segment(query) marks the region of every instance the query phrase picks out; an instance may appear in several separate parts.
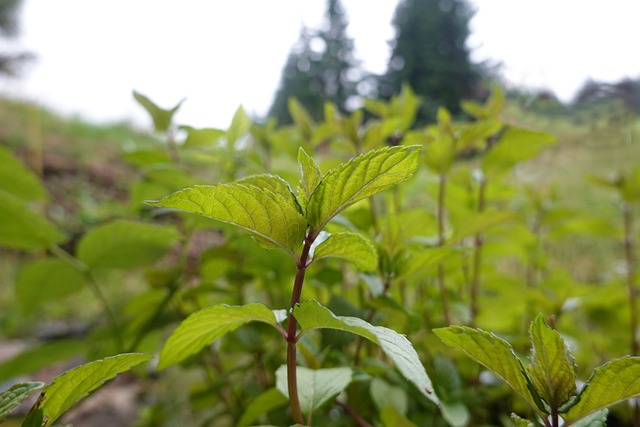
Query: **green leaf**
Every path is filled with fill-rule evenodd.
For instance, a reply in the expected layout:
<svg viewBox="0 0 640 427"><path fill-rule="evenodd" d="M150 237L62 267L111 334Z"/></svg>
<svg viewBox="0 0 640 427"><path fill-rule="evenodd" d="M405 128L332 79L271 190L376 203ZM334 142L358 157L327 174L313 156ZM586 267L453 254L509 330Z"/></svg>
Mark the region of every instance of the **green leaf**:
<svg viewBox="0 0 640 427"><path fill-rule="evenodd" d="M0 423L4 420L12 410L16 408L23 401L34 391L42 388L45 384L41 382L24 382L22 383L16 384L5 390L0 393Z"/></svg>
<svg viewBox="0 0 640 427"><path fill-rule="evenodd" d="M571 354L560 334L546 325L540 313L531 324L530 333L532 341L531 365L528 371L532 382L539 396L546 401L551 408L558 408L568 401L576 392L575 363Z"/></svg>
<svg viewBox="0 0 640 427"><path fill-rule="evenodd" d="M246 134L249 130L252 122L241 105L235 112L230 126L227 131L227 143L229 147L233 147L236 142L242 135Z"/></svg>
<svg viewBox="0 0 640 427"><path fill-rule="evenodd" d="M440 404L438 398L433 390L431 381L421 363L417 353L406 337L388 328L378 326L374 326L363 320L355 317L335 316L330 310L313 300L308 300L294 307L294 314L304 332L315 329L324 328L341 330L359 335L380 346L385 354L392 359L403 376L417 387L423 395L436 404Z"/></svg>
<svg viewBox="0 0 640 427"><path fill-rule="evenodd" d="M320 231L331 218L347 207L361 200L378 193L394 185L411 177L417 169L420 146L396 146L374 150L340 165L328 172L317 186L310 198L307 208L307 218L310 224Z"/></svg>
<svg viewBox="0 0 640 427"><path fill-rule="evenodd" d="M302 105L296 98L293 97L288 99L288 108L293 121L305 141L310 141L312 136L313 121L310 115Z"/></svg>
<svg viewBox="0 0 640 427"><path fill-rule="evenodd" d="M27 415L27 416L23 421L21 427L43 427L43 413L42 409L38 409L34 410L32 409Z"/></svg>
<svg viewBox="0 0 640 427"><path fill-rule="evenodd" d="M7 148L0 146L0 190L3 190L25 201L38 200L44 200L48 199L48 194L37 175L30 169L9 150Z"/></svg>
<svg viewBox="0 0 640 427"><path fill-rule="evenodd" d="M300 147L298 153L298 162L300 167L301 177L299 188L299 195L304 197L299 198L304 201L304 205L306 206L307 202L322 179L322 174L319 167L313 159L313 158L308 155L302 147Z"/></svg>
<svg viewBox="0 0 640 427"><path fill-rule="evenodd" d="M0 190L0 246L16 249L24 249L29 250L40 249L44 249L58 243L62 242L65 238L64 234L60 231L44 217L32 211L22 199Z"/></svg>
<svg viewBox="0 0 640 427"><path fill-rule="evenodd" d="M380 415L381 420L384 427L417 427L417 425L412 422L408 419L396 408L392 406L386 406L381 410Z"/></svg>
<svg viewBox="0 0 640 427"><path fill-rule="evenodd" d="M633 357L629 356L613 360L595 369L592 375L580 392L578 403L571 407L564 418L568 423L572 423L591 414L614 404L631 398L640 395L640 357Z"/></svg>
<svg viewBox="0 0 640 427"><path fill-rule="evenodd" d="M45 421L43 427L50 425L72 406L98 388L106 381L113 378L118 374L129 370L135 366L151 359L152 355L136 353L128 353L102 359L85 364L70 370L58 376L42 391L41 396L34 409L42 409Z"/></svg>
<svg viewBox="0 0 640 427"><path fill-rule="evenodd" d="M272 192L280 195L292 204L297 206L298 202L288 182L278 176L269 174L259 174L245 177L234 182L234 184L240 184L248 186L254 186L264 190L269 190Z"/></svg>
<svg viewBox="0 0 640 427"><path fill-rule="evenodd" d="M606 408L585 417L571 424L572 427L606 427L607 416L609 412Z"/></svg>
<svg viewBox="0 0 640 427"><path fill-rule="evenodd" d="M117 220L98 227L85 234L78 244L77 257L91 268L130 268L144 266L157 260L167 253L181 238L180 234L174 227L163 227L149 224L145 224L127 220Z"/></svg>
<svg viewBox="0 0 640 427"><path fill-rule="evenodd" d="M212 146L226 134L224 130L212 128L207 128L197 129L190 126L183 126L179 129L187 131L187 137L184 143L184 147L203 147Z"/></svg>
<svg viewBox="0 0 640 427"><path fill-rule="evenodd" d="M163 133L167 131L171 125L174 115L184 101L182 100L173 108L168 110L160 108L147 97L133 90L133 95L135 99L151 116L154 126L155 132Z"/></svg>
<svg viewBox="0 0 640 427"><path fill-rule="evenodd" d="M376 249L370 240L357 233L349 232L343 232L339 233L334 233L316 247L312 257L314 261L324 258L335 257L350 261L357 265L360 270L367 271L371 271L377 269L378 258Z"/></svg>
<svg viewBox="0 0 640 427"><path fill-rule="evenodd" d="M67 296L83 288L86 282L85 275L69 263L59 259L44 259L35 261L26 265L20 270L16 279L16 293L18 298L22 305L28 309L35 309L43 303Z"/></svg>
<svg viewBox="0 0 640 427"><path fill-rule="evenodd" d="M245 427L251 425L251 423L257 419L263 414L265 414L274 409L287 405L288 399L276 388L270 388L252 400L250 404L246 408L240 419L236 425L236 427Z"/></svg>
<svg viewBox="0 0 640 427"><path fill-rule="evenodd" d="M350 383L352 379L352 370L349 368L339 368L321 369L315 370L300 366L297 366L297 387L300 404L303 414L308 415L312 413L323 406L343 391ZM276 386L278 390L288 398L287 365L282 365L276 371Z"/></svg>
<svg viewBox="0 0 640 427"><path fill-rule="evenodd" d="M372 399L379 411L382 411L385 407L390 406L394 407L401 415L406 415L409 404L407 393L403 388L389 385L387 382L379 378L375 378L371 381L370 388L370 392Z"/></svg>
<svg viewBox="0 0 640 427"><path fill-rule="evenodd" d="M504 340L490 333L478 329L456 326L452 326L444 328L434 329L434 333L446 344L462 351L470 358L486 367L500 377L530 404L534 409L538 409L537 398L533 396L530 390L530 381L521 362L515 354L510 344Z"/></svg>
<svg viewBox="0 0 640 427"><path fill-rule="evenodd" d="M270 190L239 184L221 184L217 186L198 186L181 190L158 201L146 202L150 205L178 209L203 215L207 217L238 226L250 233L263 247L270 248L279 247L295 257L297 248L302 244L307 226L307 222L299 211L299 207L281 195Z"/></svg>
<svg viewBox="0 0 640 427"><path fill-rule="evenodd" d="M245 324L252 321L260 321L276 327L282 319L281 312L270 310L261 304L250 304L241 306L218 305L203 309L192 314L180 324L167 341L161 351L158 369L162 369L177 363L198 352L217 339Z"/></svg>
<svg viewBox="0 0 640 427"><path fill-rule="evenodd" d="M455 159L456 151L455 143L451 135L439 135L434 139L429 144L425 151L426 155L426 162L428 167L436 173L442 175L447 173L450 169Z"/></svg>
<svg viewBox="0 0 640 427"><path fill-rule="evenodd" d="M473 235L484 232L490 229L504 224L513 220L517 217L513 212L505 211L487 211L485 212L476 212L457 221L455 225L455 232L451 239L454 242Z"/></svg>
<svg viewBox="0 0 640 427"><path fill-rule="evenodd" d="M514 423L514 427L535 427L535 425L528 420L520 417L517 414L513 413L511 415L511 419L512 419Z"/></svg>
<svg viewBox="0 0 640 427"><path fill-rule="evenodd" d="M535 156L555 142L555 138L550 135L518 128L508 127L503 133L498 141L489 151L483 159L484 167L490 177L492 173L499 174L505 172L519 163L529 159Z"/></svg>

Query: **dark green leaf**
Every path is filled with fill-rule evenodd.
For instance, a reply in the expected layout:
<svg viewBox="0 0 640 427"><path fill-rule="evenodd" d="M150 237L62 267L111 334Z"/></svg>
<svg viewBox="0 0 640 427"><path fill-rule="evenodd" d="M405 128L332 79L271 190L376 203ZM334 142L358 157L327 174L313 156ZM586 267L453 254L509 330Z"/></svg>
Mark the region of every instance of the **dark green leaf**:
<svg viewBox="0 0 640 427"><path fill-rule="evenodd" d="M42 388L45 384L41 382L25 382L16 384L1 392L0 393L0 423L4 420L13 409L14 409L34 391Z"/></svg>
<svg viewBox="0 0 640 427"><path fill-rule="evenodd" d="M174 227L163 227L149 224L145 224L127 220L117 220L96 228L85 234L78 244L77 257L91 268L130 268L144 266L157 260L164 255L178 242L181 237L179 232Z"/></svg>
<svg viewBox="0 0 640 427"><path fill-rule="evenodd" d="M260 304L250 304L241 306L218 305L204 309L192 314L179 325L169 338L162 349L160 355L159 370L177 363L198 352L217 339L245 324L252 321L259 321L275 326L282 320L282 314L279 310L275 312Z"/></svg>
<svg viewBox="0 0 640 427"><path fill-rule="evenodd" d="M307 208L307 218L310 224L318 230L322 229L331 218L347 207L361 200L378 193L394 185L411 177L415 172L418 166L419 146L398 146L396 147L387 147L373 151L342 164L328 172L317 186L310 198Z"/></svg>
<svg viewBox="0 0 640 427"><path fill-rule="evenodd" d="M541 314L531 324L530 333L532 341L531 365L529 369L529 376L539 396L546 401L551 408L558 408L568 401L570 397L576 394L575 362L560 334L546 325Z"/></svg>
<svg viewBox="0 0 640 427"><path fill-rule="evenodd" d="M173 208L195 213L238 226L250 233L263 246L269 248L279 247L295 257L297 248L302 244L307 226L307 222L299 211L299 207L283 196L270 190L239 184L223 184L216 186L198 186L182 190L172 194L158 201L146 202L153 206Z"/></svg>

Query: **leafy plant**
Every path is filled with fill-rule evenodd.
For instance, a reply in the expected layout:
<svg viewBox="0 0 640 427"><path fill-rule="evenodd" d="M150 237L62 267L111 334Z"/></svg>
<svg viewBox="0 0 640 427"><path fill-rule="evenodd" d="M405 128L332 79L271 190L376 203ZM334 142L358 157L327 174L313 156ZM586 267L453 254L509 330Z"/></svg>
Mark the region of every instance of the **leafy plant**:
<svg viewBox="0 0 640 427"><path fill-rule="evenodd" d="M541 314L531 324L530 332L532 345L530 359L530 364L526 365L518 358L510 344L504 340L483 330L466 327L452 326L433 330L443 342L462 351L473 360L483 365L504 381L526 401L537 416L534 422L542 424L547 427L557 427L561 425L604 426L608 407L614 404L640 395L640 357L629 357L613 360L595 369L591 376L578 392L576 384L575 362L572 353L559 333L546 325ZM531 421L526 421L514 415L515 425L531 425Z"/></svg>
<svg viewBox="0 0 640 427"><path fill-rule="evenodd" d="M419 146L381 148L342 164L322 175L318 166L303 149L299 150L298 160L302 174L296 195L286 182L277 176L267 175L253 176L228 184L188 188L172 194L161 200L147 203L153 206L178 209L199 214L240 227L252 235L260 245L268 249L278 248L286 252L294 262L296 270L289 310L272 312L262 305L256 304L236 307L214 306L191 315L175 330L160 353L160 367L164 368L200 351L204 347L230 331L250 321L262 321L276 328L287 342L286 374L279 370L279 389L283 389L285 375L292 416L295 422L304 423L303 411L310 417L313 411L343 390L350 383L351 371L347 369L310 371L302 370L305 385L317 382L321 388L318 392L325 397L314 400L305 393L301 402L298 389L297 344L306 330L321 328L339 329L358 334L380 345L395 362L404 376L417 385L419 390L434 402L438 403L429 379L410 343L400 335L385 328L380 329L356 318L338 318L317 303L300 303L307 268L317 259L335 256L344 259L345 253L356 252L367 263L375 263L376 254L373 246L356 233L325 234L320 242L318 238L331 219L350 206L411 177L418 167ZM287 329L278 324L287 317Z"/></svg>

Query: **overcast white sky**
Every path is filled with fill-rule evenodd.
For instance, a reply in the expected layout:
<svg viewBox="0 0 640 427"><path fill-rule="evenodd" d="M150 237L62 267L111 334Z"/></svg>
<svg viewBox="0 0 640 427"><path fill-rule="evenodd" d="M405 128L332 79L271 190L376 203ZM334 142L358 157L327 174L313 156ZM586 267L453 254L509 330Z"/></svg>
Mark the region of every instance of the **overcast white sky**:
<svg viewBox="0 0 640 427"><path fill-rule="evenodd" d="M264 114L269 107L290 47L297 40L302 23L315 25L322 20L326 0L234 0L230 1L176 0L24 0L18 46L36 54L38 59L26 71L22 79L0 80L0 94L11 94L38 101L63 113L101 122L129 120L143 126L150 126L146 114L133 100L130 92L135 89L147 95L163 107L170 107L183 98L187 98L176 118L179 123L200 127L226 127L237 107L242 104L249 113ZM503 63L505 76L512 84L551 89L566 101L587 78L614 81L626 76L640 78L639 36L640 0L609 0L605 2L574 0L471 0L478 11L472 22L473 34L469 41L475 61L489 59ZM350 20L349 32L356 42L356 53L368 71L383 73L389 53L387 42L394 36L390 24L397 0L342 0Z"/></svg>

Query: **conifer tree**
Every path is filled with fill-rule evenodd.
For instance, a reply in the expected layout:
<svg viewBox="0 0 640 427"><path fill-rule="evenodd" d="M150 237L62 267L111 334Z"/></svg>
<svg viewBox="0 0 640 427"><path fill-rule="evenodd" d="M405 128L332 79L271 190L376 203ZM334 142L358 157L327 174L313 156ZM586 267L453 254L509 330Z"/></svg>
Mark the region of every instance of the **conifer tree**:
<svg viewBox="0 0 640 427"><path fill-rule="evenodd" d="M318 30L303 28L299 39L292 49L283 70L280 85L268 115L277 118L280 124L292 123L287 106L289 97L296 97L316 121L322 117L324 101L334 102L343 111L349 111L349 105L357 94L356 87L359 70L353 52L354 46L353 41L347 34L348 21L339 0L328 0L324 25Z"/></svg>
<svg viewBox="0 0 640 427"><path fill-rule="evenodd" d="M433 118L439 106L444 106L455 114L460 112L460 100L473 96L480 78L479 67L470 62L470 51L465 42L470 34L469 25L473 12L465 0L400 0L392 22L396 32L386 73L380 80L378 90L381 97L388 98L399 92L403 83L409 84L415 92L423 98L423 106L418 115L418 121L422 122Z"/></svg>

